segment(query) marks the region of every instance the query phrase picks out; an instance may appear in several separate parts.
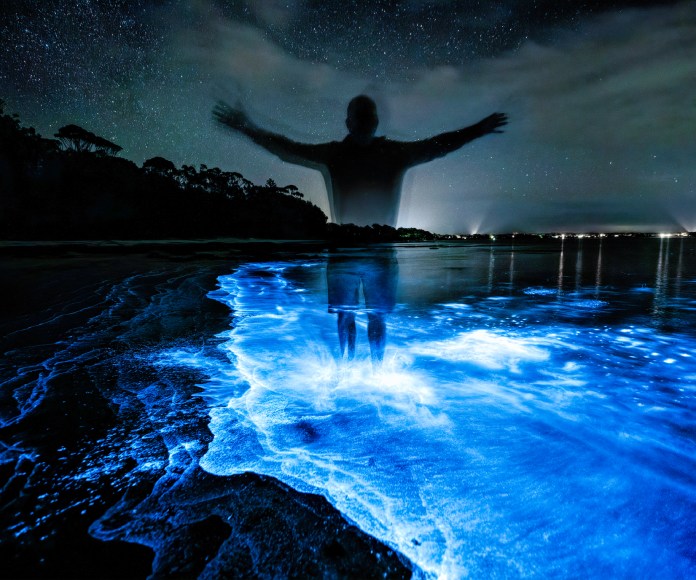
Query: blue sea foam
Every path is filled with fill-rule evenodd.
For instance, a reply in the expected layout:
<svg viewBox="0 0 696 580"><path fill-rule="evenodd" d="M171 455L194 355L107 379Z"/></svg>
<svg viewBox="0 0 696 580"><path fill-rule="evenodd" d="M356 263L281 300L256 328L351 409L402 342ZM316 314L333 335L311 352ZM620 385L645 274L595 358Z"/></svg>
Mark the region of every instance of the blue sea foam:
<svg viewBox="0 0 696 580"><path fill-rule="evenodd" d="M378 368L370 360L363 312L358 314L358 347L354 361L339 360L335 315L327 312L324 264L317 262L247 264L220 280L220 289L211 296L231 306L235 320L222 345L228 362L204 363L211 380L203 386L211 402L210 427L215 437L200 465L211 473L228 475L251 471L273 476L301 491L322 494L358 526L407 555L427 577L447 578L576 575L681 575L696 570L688 549L695 494L693 444L675 425L693 421L694 403L688 412L659 387L666 381L693 395L696 366L688 354L696 345L630 328L579 329L554 323L552 318L524 328L505 326L490 315L476 316L476 303L454 318L452 303L415 311L404 304L389 316L385 362ZM183 364L195 364L183 354Z"/></svg>

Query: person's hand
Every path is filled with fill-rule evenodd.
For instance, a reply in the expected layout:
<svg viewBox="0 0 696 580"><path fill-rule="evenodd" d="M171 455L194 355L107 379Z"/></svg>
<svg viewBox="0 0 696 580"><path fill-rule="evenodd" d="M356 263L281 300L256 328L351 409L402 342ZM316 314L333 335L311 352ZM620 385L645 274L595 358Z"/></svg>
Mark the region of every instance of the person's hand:
<svg viewBox="0 0 696 580"><path fill-rule="evenodd" d="M480 121L476 126L480 131L482 136L491 133L502 133L503 131L498 129L507 124L508 118L506 114L502 113L495 113Z"/></svg>
<svg viewBox="0 0 696 580"><path fill-rule="evenodd" d="M217 122L221 124L236 130L242 130L248 127L251 123L249 118L242 108L241 104L237 104L234 108L222 101L219 101L213 109L213 116Z"/></svg>

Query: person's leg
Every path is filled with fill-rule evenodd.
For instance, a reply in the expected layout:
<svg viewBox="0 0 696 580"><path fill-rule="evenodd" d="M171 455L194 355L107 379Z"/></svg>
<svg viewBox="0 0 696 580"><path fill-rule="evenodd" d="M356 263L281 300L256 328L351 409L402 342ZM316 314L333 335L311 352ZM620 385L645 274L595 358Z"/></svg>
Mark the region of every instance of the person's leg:
<svg viewBox="0 0 696 580"><path fill-rule="evenodd" d="M355 312L351 311L339 311L337 321L340 352L341 359L345 356L347 350L347 356L348 360L354 359L356 340L356 335Z"/></svg>
<svg viewBox="0 0 696 580"><path fill-rule="evenodd" d="M349 261L331 258L327 262L327 276L329 312L337 314L337 324L339 343L339 357L344 358L347 352L348 360L353 360L355 352L356 338L355 310L358 306L360 281L359 275L353 272Z"/></svg>
<svg viewBox="0 0 696 580"><path fill-rule="evenodd" d="M377 366L381 364L384 356L387 332L386 327L386 316L394 309L396 302L396 294L398 282L398 264L393 251L387 251L375 258L364 260L361 272L366 305L368 312L368 337L373 365Z"/></svg>
<svg viewBox="0 0 696 580"><path fill-rule="evenodd" d="M377 312L368 313L368 339L370 347L371 358L374 365L378 365L382 362L384 354L386 342L386 329L385 314Z"/></svg>

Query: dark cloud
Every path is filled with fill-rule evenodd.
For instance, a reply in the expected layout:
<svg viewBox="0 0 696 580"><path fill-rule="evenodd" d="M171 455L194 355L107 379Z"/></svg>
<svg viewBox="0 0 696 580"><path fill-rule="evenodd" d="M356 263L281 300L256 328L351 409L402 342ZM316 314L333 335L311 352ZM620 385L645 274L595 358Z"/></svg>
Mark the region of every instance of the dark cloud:
<svg viewBox="0 0 696 580"><path fill-rule="evenodd" d="M547 42L560 30L577 27L589 16L627 8L674 4L667 1L642 1L638 0L608 1L559 2L555 0L510 1L500 2L440 0L392 0L327 2L322 0L311 0L288 2L277 0L250 0L246 2L230 2L219 0L215 4L226 17L258 27L271 40L296 57L316 63L325 63L346 71L394 79L408 74L414 66L460 65L477 58L495 56L517 48L528 41Z"/></svg>

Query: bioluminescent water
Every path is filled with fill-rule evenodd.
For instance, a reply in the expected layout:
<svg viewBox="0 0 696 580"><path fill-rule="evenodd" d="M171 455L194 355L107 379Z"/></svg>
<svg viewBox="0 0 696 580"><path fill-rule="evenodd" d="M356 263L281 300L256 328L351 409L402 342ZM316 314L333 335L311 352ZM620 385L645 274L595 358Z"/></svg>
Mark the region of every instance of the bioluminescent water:
<svg viewBox="0 0 696 580"><path fill-rule="evenodd" d="M322 495L359 527L408 556L427 577L684 577L696 575L696 245L692 239L602 239L513 244L379 247L290 256L277 261L247 262L219 278L219 288L209 296L229 306L234 318L219 347L226 356L214 358L186 348L163 352L160 364L198 366L209 378L201 385L210 407L210 428L214 437L199 465L209 472L222 476L250 472L273 476L298 490ZM355 317L355 353L352 359L339 347L338 311ZM340 285L349 304L332 304L330 285ZM334 261L342 261L344 277L326 281ZM376 316L386 324L382 333L368 328ZM378 339L385 343L382 363L374 356ZM396 290L392 305L383 288L392 282Z"/></svg>

